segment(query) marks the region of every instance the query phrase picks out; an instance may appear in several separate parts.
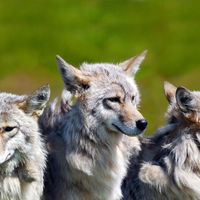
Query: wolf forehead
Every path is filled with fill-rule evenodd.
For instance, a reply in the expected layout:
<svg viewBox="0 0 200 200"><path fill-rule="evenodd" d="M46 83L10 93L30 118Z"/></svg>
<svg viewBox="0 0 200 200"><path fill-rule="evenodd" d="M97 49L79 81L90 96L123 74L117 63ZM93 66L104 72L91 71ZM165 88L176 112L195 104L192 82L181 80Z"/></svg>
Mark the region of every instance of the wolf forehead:
<svg viewBox="0 0 200 200"><path fill-rule="evenodd" d="M84 75L92 76L94 77L103 76L108 77L112 79L116 79L117 77L125 75L123 68L117 65L116 65L109 63L98 63L90 64L86 62L84 62L80 67L80 69Z"/></svg>
<svg viewBox="0 0 200 200"><path fill-rule="evenodd" d="M13 108L13 106L18 104L19 103L23 102L26 96L25 95L21 96L16 95L8 93L0 93L0 113L5 112Z"/></svg>
<svg viewBox="0 0 200 200"><path fill-rule="evenodd" d="M91 76L97 78L98 81L103 80L101 81L105 84L114 84L112 83L119 84L125 91L126 89L128 93L131 90L137 90L136 83L135 85L133 77L124 72L124 70L121 66L109 63L101 63L89 64L85 62L80 66L80 69L84 75Z"/></svg>

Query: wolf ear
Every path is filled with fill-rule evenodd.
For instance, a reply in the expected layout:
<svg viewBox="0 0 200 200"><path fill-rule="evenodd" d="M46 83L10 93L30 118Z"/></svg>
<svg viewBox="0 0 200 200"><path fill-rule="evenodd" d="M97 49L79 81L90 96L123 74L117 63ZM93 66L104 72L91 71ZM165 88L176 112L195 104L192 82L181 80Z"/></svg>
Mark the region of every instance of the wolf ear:
<svg viewBox="0 0 200 200"><path fill-rule="evenodd" d="M169 103L172 103L172 100L175 96L177 88L173 85L170 83L166 81L164 83L164 92L165 96Z"/></svg>
<svg viewBox="0 0 200 200"><path fill-rule="evenodd" d="M141 54L140 54L133 57L121 63L119 63L119 66L123 67L124 71L129 74L133 76L135 75L138 70L140 65L145 58L145 56L148 50L143 51Z"/></svg>
<svg viewBox="0 0 200 200"><path fill-rule="evenodd" d="M72 91L70 92L75 92L76 90L81 91L79 90L84 89L88 87L88 83L93 80L93 77L84 75L82 72L66 62L59 56L57 54L56 58L58 69L62 79L65 84L67 90Z"/></svg>
<svg viewBox="0 0 200 200"><path fill-rule="evenodd" d="M24 101L19 104L18 103L18 107L22 110L27 114L31 116L35 116L40 117L38 116L42 115L44 107L45 107L48 100L49 100L50 94L50 88L49 84L47 84L38 89L34 92L26 97Z"/></svg>
<svg viewBox="0 0 200 200"><path fill-rule="evenodd" d="M176 93L176 97L177 103L180 108L182 112L186 117L191 118L191 114L194 114L194 111L198 111L197 110L200 104L199 100L194 94L193 95L191 91L181 86L180 85L177 89Z"/></svg>

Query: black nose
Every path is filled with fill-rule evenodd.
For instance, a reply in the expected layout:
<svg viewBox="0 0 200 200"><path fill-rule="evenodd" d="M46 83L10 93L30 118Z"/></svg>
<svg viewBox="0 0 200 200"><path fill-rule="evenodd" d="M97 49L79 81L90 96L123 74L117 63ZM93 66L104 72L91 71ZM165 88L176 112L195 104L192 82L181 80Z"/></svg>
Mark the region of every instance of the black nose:
<svg viewBox="0 0 200 200"><path fill-rule="evenodd" d="M136 123L137 128L142 131L147 127L148 121L147 123L146 119L140 119L142 120L138 120Z"/></svg>

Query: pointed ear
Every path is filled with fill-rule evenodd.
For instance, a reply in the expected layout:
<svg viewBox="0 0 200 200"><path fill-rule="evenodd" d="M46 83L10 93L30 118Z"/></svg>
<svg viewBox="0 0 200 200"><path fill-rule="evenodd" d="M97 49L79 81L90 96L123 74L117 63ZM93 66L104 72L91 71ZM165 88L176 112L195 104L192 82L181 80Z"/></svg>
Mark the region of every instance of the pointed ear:
<svg viewBox="0 0 200 200"><path fill-rule="evenodd" d="M180 108L182 112L187 118L191 118L191 114L194 115L194 111L197 111L199 106L200 106L200 100L189 90L181 86L179 88L178 86L176 93L176 97L177 103Z"/></svg>
<svg viewBox="0 0 200 200"><path fill-rule="evenodd" d="M123 67L125 72L133 76L135 75L135 74L138 70L140 65L145 58L145 56L147 52L147 50L144 51L140 54L135 56L119 64L119 66Z"/></svg>
<svg viewBox="0 0 200 200"><path fill-rule="evenodd" d="M72 91L70 92L75 92L76 90L81 91L79 90L84 89L88 88L89 85L88 85L90 81L91 81L94 79L93 77L84 75L82 72L66 62L59 56L57 54L56 58L58 69L62 79L65 84L67 90Z"/></svg>
<svg viewBox="0 0 200 200"><path fill-rule="evenodd" d="M176 93L177 88L173 85L170 83L166 81L164 83L164 92L165 96L169 103L172 103L173 96L174 98Z"/></svg>
<svg viewBox="0 0 200 200"><path fill-rule="evenodd" d="M22 110L27 114L31 116L34 116L39 117L43 112L44 107L45 109L46 104L49 99L50 95L50 88L49 84L47 84L38 89L34 92L26 97L24 101L19 104L18 103L18 107Z"/></svg>

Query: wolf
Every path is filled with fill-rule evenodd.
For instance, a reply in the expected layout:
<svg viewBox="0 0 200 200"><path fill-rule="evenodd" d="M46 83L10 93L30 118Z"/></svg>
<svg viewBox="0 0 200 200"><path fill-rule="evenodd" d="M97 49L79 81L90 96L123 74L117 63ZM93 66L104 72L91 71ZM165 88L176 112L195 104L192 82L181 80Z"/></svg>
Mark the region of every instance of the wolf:
<svg viewBox="0 0 200 200"><path fill-rule="evenodd" d="M47 151L45 150L45 146L39 130L38 121L38 117L41 115L50 95L50 89L49 85L45 85L29 95L18 95L7 93L0 93L0 200L40 200L43 192L43 177L46 160Z"/></svg>
<svg viewBox="0 0 200 200"><path fill-rule="evenodd" d="M67 63L61 57L56 56L58 68L60 74L65 85L65 89L62 94L60 106L56 106L56 101L47 106L42 117L40 119L40 126L44 135L47 139L47 146L49 153L46 176L44 199L49 200L109 200L118 200L122 198L121 189L121 182L126 173L130 151L139 152L138 139L130 136L135 136L141 133L146 129L147 121L137 109L140 99L138 88L133 78L145 56L146 50L143 53L118 64L106 63L97 63L93 64L83 63L80 70ZM76 103L73 106L70 102L73 95L76 99Z"/></svg>
<svg viewBox="0 0 200 200"><path fill-rule="evenodd" d="M165 96L169 103L168 112L167 110L168 117L167 124L164 126L157 129L155 137L149 138L140 138L141 149L142 149L137 159L138 164L131 164L129 171L123 183L122 190L124 195L124 199L129 200L181 200L185 199L192 200L200 200L200 122L200 91L191 91L184 87L180 86L177 88L168 82L164 82L164 88ZM136 159L133 154L134 163Z"/></svg>

